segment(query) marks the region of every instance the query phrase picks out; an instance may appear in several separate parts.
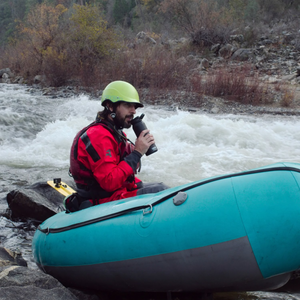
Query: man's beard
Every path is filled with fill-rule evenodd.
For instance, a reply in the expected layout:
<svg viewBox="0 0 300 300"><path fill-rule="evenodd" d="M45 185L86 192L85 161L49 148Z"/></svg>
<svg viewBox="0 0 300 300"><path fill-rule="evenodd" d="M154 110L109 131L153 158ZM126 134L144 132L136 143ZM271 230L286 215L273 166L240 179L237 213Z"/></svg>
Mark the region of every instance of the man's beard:
<svg viewBox="0 0 300 300"><path fill-rule="evenodd" d="M124 118L122 118L117 112L116 115L114 119L114 122L118 130L119 129L127 128L127 129L131 127L131 122L126 122L126 118L130 117L132 116L132 118L134 117L131 115L124 116L126 117Z"/></svg>

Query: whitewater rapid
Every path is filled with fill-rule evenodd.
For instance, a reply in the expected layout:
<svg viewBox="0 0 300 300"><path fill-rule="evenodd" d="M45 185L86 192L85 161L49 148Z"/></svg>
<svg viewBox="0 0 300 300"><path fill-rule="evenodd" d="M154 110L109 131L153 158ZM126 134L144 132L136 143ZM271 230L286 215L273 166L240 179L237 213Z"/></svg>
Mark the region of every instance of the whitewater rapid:
<svg viewBox="0 0 300 300"><path fill-rule="evenodd" d="M278 162L300 162L300 121L295 117L252 116L232 115L215 115L189 112L160 107L147 106L137 110L137 115L145 114L144 121L154 136L159 151L150 156L142 158L142 170L137 176L146 182L155 181L163 181L170 186L175 186L217 175L233 173L263 166ZM69 159L70 146L76 133L82 128L93 121L97 112L102 109L99 99L94 99L87 95L80 95L67 98L51 98L44 96L39 92L20 85L12 85L0 84L0 177L3 186L7 180L10 184L15 171L16 184L32 184L36 181L52 179L56 174L63 177L68 177ZM125 131L130 139L135 142L134 132L130 129Z"/></svg>

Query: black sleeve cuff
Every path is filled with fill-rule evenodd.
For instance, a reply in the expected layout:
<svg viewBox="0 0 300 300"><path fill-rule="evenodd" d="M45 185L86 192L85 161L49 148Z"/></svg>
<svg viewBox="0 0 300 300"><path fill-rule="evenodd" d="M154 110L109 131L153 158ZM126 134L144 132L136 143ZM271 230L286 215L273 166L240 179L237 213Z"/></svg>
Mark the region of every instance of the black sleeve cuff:
<svg viewBox="0 0 300 300"><path fill-rule="evenodd" d="M124 158L124 161L128 163L133 170L133 172L137 172L136 171L138 167L138 163L139 163L142 156L138 151L134 150L134 151Z"/></svg>

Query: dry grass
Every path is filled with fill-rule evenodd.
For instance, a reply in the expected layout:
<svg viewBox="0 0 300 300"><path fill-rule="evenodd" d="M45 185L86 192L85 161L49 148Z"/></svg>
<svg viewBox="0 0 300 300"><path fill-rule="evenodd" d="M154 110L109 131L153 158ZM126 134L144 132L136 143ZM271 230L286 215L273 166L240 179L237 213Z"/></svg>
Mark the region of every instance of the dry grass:
<svg viewBox="0 0 300 300"><path fill-rule="evenodd" d="M295 92L296 94L295 88L291 88L286 86L281 89L281 93L282 97L281 98L280 105L283 107L288 107L292 106L293 103L295 98Z"/></svg>
<svg viewBox="0 0 300 300"><path fill-rule="evenodd" d="M225 99L235 101L244 104L258 105L263 104L267 104L272 102L272 95L269 89L261 83L257 75L254 74L253 69L250 65L246 64L238 67L226 66L215 70L211 70L203 79L203 76L195 75L191 78L192 91L205 95L208 95L216 97L221 97Z"/></svg>
<svg viewBox="0 0 300 300"><path fill-rule="evenodd" d="M112 80L124 80L130 82L137 88L147 88L154 91L157 90L184 90L187 88L186 83L186 79L191 69L195 68L196 62L194 61L190 62L186 61L183 63L176 54L173 53L162 46L150 47L147 45L139 45L134 49L121 52L107 60L96 70L95 75L98 79L99 87L103 87Z"/></svg>

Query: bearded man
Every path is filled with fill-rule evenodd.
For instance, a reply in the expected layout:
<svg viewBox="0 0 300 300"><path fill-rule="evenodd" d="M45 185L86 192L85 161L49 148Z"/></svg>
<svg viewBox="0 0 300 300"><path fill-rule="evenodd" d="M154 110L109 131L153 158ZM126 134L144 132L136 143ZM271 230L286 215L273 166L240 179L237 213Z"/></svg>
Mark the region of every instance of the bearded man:
<svg viewBox="0 0 300 300"><path fill-rule="evenodd" d="M140 102L138 93L132 85L123 81L115 81L107 85L102 94L101 101L104 110L98 113L95 121L80 131L75 137L71 148L70 159L70 173L73 177L75 181L78 193L65 200L67 210L74 211L95 205L148 193L155 193L169 188L162 183L151 183L145 184L135 176L140 164L141 158L155 142L153 135L147 129L142 131L138 137L134 145L127 138L122 129L131 127L131 123L138 108L144 106Z"/></svg>

